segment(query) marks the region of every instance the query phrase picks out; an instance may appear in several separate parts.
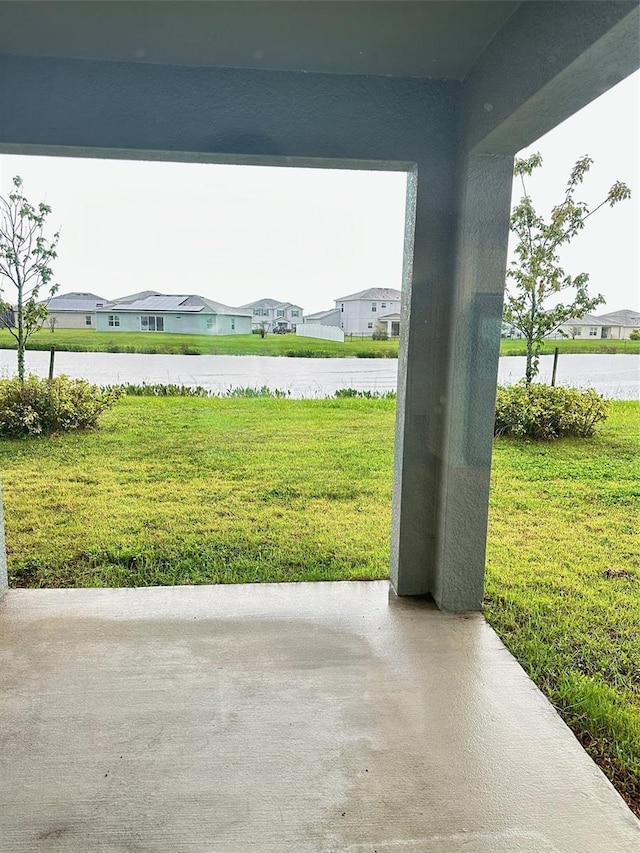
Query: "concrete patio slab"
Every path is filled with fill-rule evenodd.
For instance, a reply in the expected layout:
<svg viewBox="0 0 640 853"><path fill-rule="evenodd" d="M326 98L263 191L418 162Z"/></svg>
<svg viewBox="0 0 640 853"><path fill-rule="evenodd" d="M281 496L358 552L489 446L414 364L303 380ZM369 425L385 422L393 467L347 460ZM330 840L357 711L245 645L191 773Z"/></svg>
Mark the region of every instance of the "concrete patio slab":
<svg viewBox="0 0 640 853"><path fill-rule="evenodd" d="M480 615L447 615L424 601L395 599L384 582L87 590L13 590L0 603L0 849L5 853L52 851L104 853L191 853L343 851L347 853L521 853L636 853L640 848L640 824Z"/></svg>

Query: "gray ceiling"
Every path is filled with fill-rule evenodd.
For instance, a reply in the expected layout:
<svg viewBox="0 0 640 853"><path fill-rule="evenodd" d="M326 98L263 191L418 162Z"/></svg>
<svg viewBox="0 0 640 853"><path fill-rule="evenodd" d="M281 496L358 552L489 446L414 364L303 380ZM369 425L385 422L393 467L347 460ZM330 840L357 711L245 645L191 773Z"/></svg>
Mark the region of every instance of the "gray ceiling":
<svg viewBox="0 0 640 853"><path fill-rule="evenodd" d="M186 65L281 69L322 72L462 79L493 37L521 2L472 0L465 2L417 2L413 0L368 0L333 2L313 0L233 0L201 2L157 2L153 0L130 2L80 2L4 0L0 3L0 52L31 55L59 56Z"/></svg>

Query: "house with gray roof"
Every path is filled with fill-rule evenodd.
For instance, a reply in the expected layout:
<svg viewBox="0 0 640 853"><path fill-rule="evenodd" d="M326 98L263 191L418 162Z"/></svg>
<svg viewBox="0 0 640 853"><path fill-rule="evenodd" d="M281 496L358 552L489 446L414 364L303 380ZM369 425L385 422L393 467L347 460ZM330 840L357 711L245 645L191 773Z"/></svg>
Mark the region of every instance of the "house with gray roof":
<svg viewBox="0 0 640 853"><path fill-rule="evenodd" d="M264 298L242 306L242 310L250 311L252 318L252 329L264 328L267 333L279 329L295 331L297 325L302 323L303 310L301 306L288 302L283 302L270 298Z"/></svg>
<svg viewBox="0 0 640 853"><path fill-rule="evenodd" d="M384 325L391 314L393 317L388 324L394 333L400 334L399 316L401 304L401 291L391 288L382 288L378 287L363 290L340 298L335 301L335 307L340 313L340 325L346 335L371 336L378 325ZM391 322L398 325L391 326Z"/></svg>
<svg viewBox="0 0 640 853"><path fill-rule="evenodd" d="M105 298L89 292L70 292L52 297L47 303L48 313L47 324L57 328L96 329L96 311L109 301Z"/></svg>
<svg viewBox="0 0 640 853"><path fill-rule="evenodd" d="M317 312L304 316L303 321L304 324L313 325L320 325L341 327L341 317L340 310L336 308Z"/></svg>
<svg viewBox="0 0 640 853"><path fill-rule="evenodd" d="M210 335L250 334L251 330L251 315L241 309L233 308L197 295L154 295L137 294L143 298L125 297L119 300L107 303L96 311L96 326L99 331L134 331Z"/></svg>
<svg viewBox="0 0 640 853"><path fill-rule="evenodd" d="M640 330L640 312L627 309L600 315L587 314L580 318L573 318L568 320L559 327L559 331L565 335L556 334L550 337L568 336L572 338L621 339L629 339L633 330Z"/></svg>
<svg viewBox="0 0 640 853"><path fill-rule="evenodd" d="M627 309L600 315L599 318L602 328L602 337L608 339L630 339L631 333L635 330L640 330L640 312Z"/></svg>

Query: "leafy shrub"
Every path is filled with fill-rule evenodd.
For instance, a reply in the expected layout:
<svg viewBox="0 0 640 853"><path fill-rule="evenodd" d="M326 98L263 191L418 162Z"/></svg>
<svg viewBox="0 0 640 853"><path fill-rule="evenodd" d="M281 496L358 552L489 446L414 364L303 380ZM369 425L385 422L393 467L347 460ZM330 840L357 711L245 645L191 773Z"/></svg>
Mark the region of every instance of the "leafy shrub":
<svg viewBox="0 0 640 853"><path fill-rule="evenodd" d="M300 349L298 350L287 350L283 353L286 357L301 358L330 358L332 354L327 351L308 349Z"/></svg>
<svg viewBox="0 0 640 853"><path fill-rule="evenodd" d="M283 399L290 396L290 391L286 391L279 389L271 389L264 385L259 388L255 387L243 387L229 388L223 396L234 398L236 397L253 398L272 398Z"/></svg>
<svg viewBox="0 0 640 853"><path fill-rule="evenodd" d="M123 395L122 390L117 388L103 390L83 380L59 376L51 381L31 376L22 384L17 378L0 380L0 437L17 437L29 435L41 435L96 427L99 416Z"/></svg>
<svg viewBox="0 0 640 853"><path fill-rule="evenodd" d="M588 437L593 435L597 424L605 420L608 414L608 402L594 390L581 390L561 386L557 387L534 383L527 386L523 381L510 386L498 386L494 435L499 436L510 436L537 439L555 439L561 437Z"/></svg>
<svg viewBox="0 0 640 853"><path fill-rule="evenodd" d="M108 392L113 390L117 390L124 395L129 396L180 397L207 397L212 396L211 392L207 389L201 386L192 387L188 386L173 384L149 383L143 382L139 384L130 383L114 386L103 386L101 391Z"/></svg>
<svg viewBox="0 0 640 853"><path fill-rule="evenodd" d="M640 341L640 329L634 329L630 334L630 339L634 341Z"/></svg>
<svg viewBox="0 0 640 853"><path fill-rule="evenodd" d="M343 388L335 391L335 398L354 398L377 399L395 399L398 394L394 391L382 391L360 390L352 388Z"/></svg>
<svg viewBox="0 0 640 853"><path fill-rule="evenodd" d="M381 324L377 324L372 334L372 339L378 341L388 341L388 333L386 327Z"/></svg>

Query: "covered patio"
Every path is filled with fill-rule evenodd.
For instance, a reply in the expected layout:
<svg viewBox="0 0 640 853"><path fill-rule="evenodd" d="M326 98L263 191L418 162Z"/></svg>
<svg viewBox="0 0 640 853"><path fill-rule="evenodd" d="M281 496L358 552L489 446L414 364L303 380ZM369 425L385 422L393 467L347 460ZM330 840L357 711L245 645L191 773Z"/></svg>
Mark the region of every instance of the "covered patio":
<svg viewBox="0 0 640 853"><path fill-rule="evenodd" d="M479 614L446 614L424 599L396 598L383 581L100 590L14 590L0 603L2 694L0 829L3 851L123 851L267 851L271 853L436 851L440 853L636 853L640 833L636 818Z"/></svg>
<svg viewBox="0 0 640 853"><path fill-rule="evenodd" d="M0 151L21 154L387 170L407 173L407 206L391 544L391 582L97 590L8 590L0 602L0 846L3 851L435 851L469 853L636 851L640 842L640 825L481 616L494 405L514 154L632 72L639 64L637 2L7 3L0 4ZM0 541L0 594L7 589L4 544Z"/></svg>

